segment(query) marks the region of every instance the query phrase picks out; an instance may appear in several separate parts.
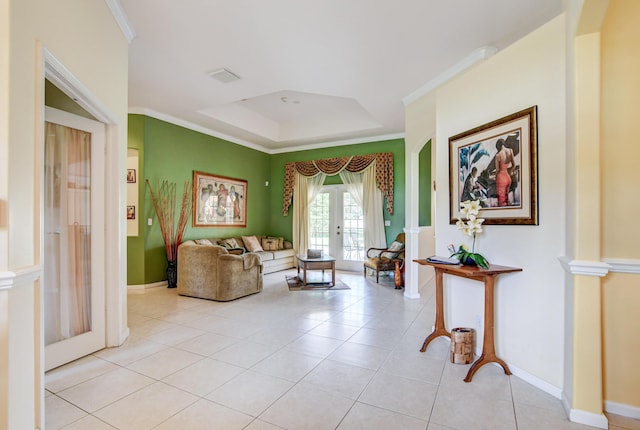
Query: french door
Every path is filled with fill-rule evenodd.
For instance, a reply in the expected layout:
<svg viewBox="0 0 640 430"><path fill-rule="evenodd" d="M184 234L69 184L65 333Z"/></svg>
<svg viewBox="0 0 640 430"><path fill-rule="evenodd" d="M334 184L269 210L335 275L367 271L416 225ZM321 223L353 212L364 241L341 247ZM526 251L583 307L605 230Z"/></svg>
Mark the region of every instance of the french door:
<svg viewBox="0 0 640 430"><path fill-rule="evenodd" d="M54 109L46 108L45 120L44 171L44 235L43 266L45 357L45 370L51 369L101 349L105 347L105 321L104 280L105 276L104 257L104 168L105 129L104 124Z"/></svg>
<svg viewBox="0 0 640 430"><path fill-rule="evenodd" d="M361 270L365 252L364 245L364 220L362 208L342 185L330 185L322 188L320 192L310 206L309 217L309 247L313 249L322 249L323 254L328 254L336 259L336 268L342 270L356 271Z"/></svg>

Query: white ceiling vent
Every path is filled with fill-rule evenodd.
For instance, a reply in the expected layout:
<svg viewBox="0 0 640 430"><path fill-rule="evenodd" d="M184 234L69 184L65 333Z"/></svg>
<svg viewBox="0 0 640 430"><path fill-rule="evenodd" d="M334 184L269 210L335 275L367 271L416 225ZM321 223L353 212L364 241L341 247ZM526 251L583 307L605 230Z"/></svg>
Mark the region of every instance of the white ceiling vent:
<svg viewBox="0 0 640 430"><path fill-rule="evenodd" d="M223 83L227 83L239 80L241 78L226 68L222 68L209 72L208 71L208 75L219 81Z"/></svg>

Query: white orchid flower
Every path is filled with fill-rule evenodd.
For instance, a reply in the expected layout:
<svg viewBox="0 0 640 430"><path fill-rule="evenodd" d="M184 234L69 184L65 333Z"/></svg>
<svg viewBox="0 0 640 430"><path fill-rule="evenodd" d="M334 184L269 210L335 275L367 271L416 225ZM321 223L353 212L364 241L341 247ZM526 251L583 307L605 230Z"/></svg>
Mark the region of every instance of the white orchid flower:
<svg viewBox="0 0 640 430"><path fill-rule="evenodd" d="M472 201L467 201L467 210L470 215L478 215L480 208L480 203L477 199Z"/></svg>
<svg viewBox="0 0 640 430"><path fill-rule="evenodd" d="M470 253L464 244L459 246L458 251L452 253L452 256L457 256L461 262L466 261L470 259L483 268L488 268L489 264L483 256L475 253L475 243L476 235L483 232L482 225L485 220L484 218L477 218L481 209L480 201L474 200L468 200L460 203L460 210L462 217L457 219L456 225L458 229L462 230L464 234L473 238L473 245Z"/></svg>

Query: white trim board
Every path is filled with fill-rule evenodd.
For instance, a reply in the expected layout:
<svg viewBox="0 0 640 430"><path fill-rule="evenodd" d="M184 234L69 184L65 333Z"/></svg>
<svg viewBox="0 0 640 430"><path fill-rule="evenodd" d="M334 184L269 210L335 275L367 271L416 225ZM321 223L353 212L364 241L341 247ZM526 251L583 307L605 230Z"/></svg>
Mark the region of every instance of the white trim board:
<svg viewBox="0 0 640 430"><path fill-rule="evenodd" d="M611 267L609 270L611 272L640 274L640 259L626 259L608 258L604 258L603 261Z"/></svg>
<svg viewBox="0 0 640 430"><path fill-rule="evenodd" d="M129 107L128 113L131 114L141 115L160 120L181 127L214 137L271 155L275 154L340 146L344 146L363 143L368 143L385 141L389 140L404 139L405 133L399 133L373 136L343 140L333 141L274 149L270 149L263 146L210 129L179 118L150 109L142 107Z"/></svg>
<svg viewBox="0 0 640 430"><path fill-rule="evenodd" d="M592 260L573 260L566 256L558 258L564 270L574 275L579 275L605 277L609 272L640 274L640 260L636 259L603 258L602 261Z"/></svg>
<svg viewBox="0 0 640 430"><path fill-rule="evenodd" d="M127 285L127 294L145 294L150 290L163 287L167 287L167 281L160 281L153 283L149 284L133 285Z"/></svg>
<svg viewBox="0 0 640 430"><path fill-rule="evenodd" d="M608 429L608 420L604 414L596 414L589 412L570 408L569 401L563 391L562 400L562 404L569 419L572 422L583 424L603 429Z"/></svg>
<svg viewBox="0 0 640 430"><path fill-rule="evenodd" d="M38 265L20 269L15 272L10 271L0 272L0 290L8 290L17 286L27 284L31 284L41 277L42 268Z"/></svg>
<svg viewBox="0 0 640 430"><path fill-rule="evenodd" d="M605 411L609 413L626 417L634 419L640 419L640 407L628 405L620 403L609 401L605 401Z"/></svg>
<svg viewBox="0 0 640 430"><path fill-rule="evenodd" d="M105 4L106 3L123 34L128 42L129 44L136 36L135 31L131 25L126 14L119 1L120 0L105 0Z"/></svg>

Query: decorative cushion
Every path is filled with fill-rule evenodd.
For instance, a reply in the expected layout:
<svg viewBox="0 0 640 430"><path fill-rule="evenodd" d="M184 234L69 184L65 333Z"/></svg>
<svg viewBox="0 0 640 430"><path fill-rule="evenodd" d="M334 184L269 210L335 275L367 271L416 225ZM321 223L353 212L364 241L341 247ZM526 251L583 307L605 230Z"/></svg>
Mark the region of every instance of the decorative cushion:
<svg viewBox="0 0 640 430"><path fill-rule="evenodd" d="M206 239L196 239L194 242L199 245L213 246L211 245L213 245L210 240Z"/></svg>
<svg viewBox="0 0 640 430"><path fill-rule="evenodd" d="M277 238L263 238L261 243L263 251L275 251L279 249L279 242Z"/></svg>
<svg viewBox="0 0 640 430"><path fill-rule="evenodd" d="M228 249L239 248L238 244L235 238L226 238L228 239L223 239L218 241L218 244Z"/></svg>
<svg viewBox="0 0 640 430"><path fill-rule="evenodd" d="M392 259L397 258L399 254L396 252L391 252L385 251L380 254L380 257L385 258Z"/></svg>
<svg viewBox="0 0 640 430"><path fill-rule="evenodd" d="M242 236L242 239L244 243L246 249L250 252L258 252L263 251L263 249L261 245L257 239L256 236Z"/></svg>
<svg viewBox="0 0 640 430"><path fill-rule="evenodd" d="M405 246L404 244L400 242L394 241L388 249L388 251L395 252L399 252L403 250Z"/></svg>
<svg viewBox="0 0 640 430"><path fill-rule="evenodd" d="M278 242L278 246L277 250L281 250L284 249L284 237L275 237L269 236L268 239L276 239Z"/></svg>

